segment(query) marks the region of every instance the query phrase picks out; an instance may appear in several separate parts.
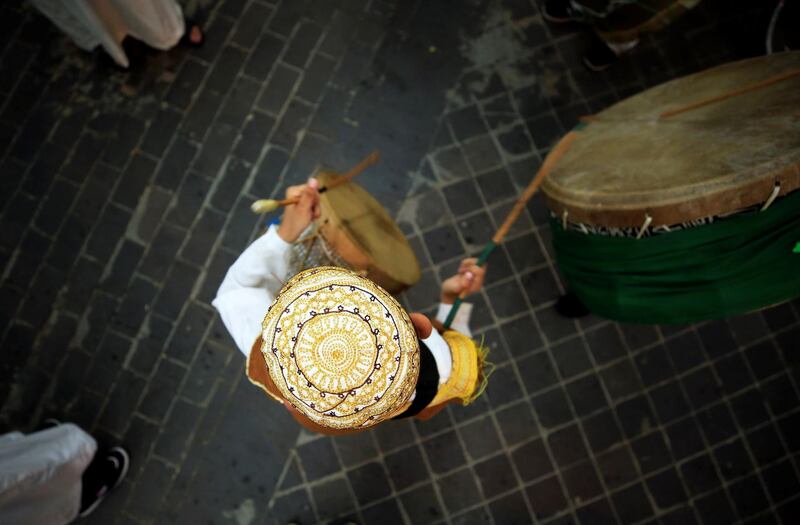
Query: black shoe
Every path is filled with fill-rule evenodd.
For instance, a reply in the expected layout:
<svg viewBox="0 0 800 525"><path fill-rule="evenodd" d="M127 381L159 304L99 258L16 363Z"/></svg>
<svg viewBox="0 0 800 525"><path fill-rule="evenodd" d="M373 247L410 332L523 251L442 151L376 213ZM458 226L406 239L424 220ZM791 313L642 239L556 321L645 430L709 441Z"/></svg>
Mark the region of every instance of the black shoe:
<svg viewBox="0 0 800 525"><path fill-rule="evenodd" d="M569 6L569 0L545 0L541 10L543 18L549 22L554 23L567 23L573 21L573 18Z"/></svg>
<svg viewBox="0 0 800 525"><path fill-rule="evenodd" d="M618 55L603 41L594 34L587 51L584 56L583 60L586 67L595 72L603 71L613 64L618 60Z"/></svg>
<svg viewBox="0 0 800 525"><path fill-rule="evenodd" d="M578 297L573 294L568 292L568 293L560 297L555 305L555 308L558 314L569 319L583 317L588 315L592 312L582 303Z"/></svg>
<svg viewBox="0 0 800 525"><path fill-rule="evenodd" d="M79 517L85 517L95 510L108 494L112 490L119 484L128 472L130 461L128 453L121 447L114 447L100 457L96 456L82 476L82 499Z"/></svg>

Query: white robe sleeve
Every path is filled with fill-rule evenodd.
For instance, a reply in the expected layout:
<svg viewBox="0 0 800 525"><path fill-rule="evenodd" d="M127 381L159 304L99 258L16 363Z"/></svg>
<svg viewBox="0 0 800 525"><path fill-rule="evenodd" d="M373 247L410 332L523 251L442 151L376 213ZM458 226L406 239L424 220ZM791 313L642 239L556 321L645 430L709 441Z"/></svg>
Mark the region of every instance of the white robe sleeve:
<svg viewBox="0 0 800 525"><path fill-rule="evenodd" d="M269 307L285 282L289 269L290 244L281 239L275 226L271 226L267 233L251 244L239 257L229 269L212 304L219 312L222 320L241 352L247 357L254 342L261 332L261 324Z"/></svg>
<svg viewBox="0 0 800 525"><path fill-rule="evenodd" d="M461 305L450 327L454 330L470 337L472 336L469 326L469 321L471 316L473 305L470 303L463 302ZM442 323L444 323L449 313L452 308L452 304L440 304L436 316L436 320Z"/></svg>

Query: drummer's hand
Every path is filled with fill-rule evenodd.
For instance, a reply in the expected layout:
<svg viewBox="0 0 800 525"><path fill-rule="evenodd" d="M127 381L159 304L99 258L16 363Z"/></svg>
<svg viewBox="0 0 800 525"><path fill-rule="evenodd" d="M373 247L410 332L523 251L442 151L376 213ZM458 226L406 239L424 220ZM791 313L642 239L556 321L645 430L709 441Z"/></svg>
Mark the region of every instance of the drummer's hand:
<svg viewBox="0 0 800 525"><path fill-rule="evenodd" d="M319 185L317 179L311 178L307 184L294 186L289 187L286 192L286 199L299 197L299 202L297 204L286 206L278 231L278 235L285 241L289 243L295 242L307 227L316 219L320 217L320 201L318 189Z"/></svg>
<svg viewBox="0 0 800 525"><path fill-rule="evenodd" d="M444 281L442 285L441 296L441 302L445 304L453 304L458 297L463 293L466 295L476 292L482 287L486 270L486 266L481 267L477 266L477 258L467 258L462 261L459 267L457 274Z"/></svg>

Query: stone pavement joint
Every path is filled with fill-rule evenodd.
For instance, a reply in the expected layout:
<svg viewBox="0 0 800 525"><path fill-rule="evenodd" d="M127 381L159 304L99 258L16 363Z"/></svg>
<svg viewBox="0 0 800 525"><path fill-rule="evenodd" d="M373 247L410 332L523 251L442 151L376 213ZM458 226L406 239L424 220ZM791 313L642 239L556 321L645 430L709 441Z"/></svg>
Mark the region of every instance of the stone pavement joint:
<svg viewBox="0 0 800 525"><path fill-rule="evenodd" d="M430 314L436 307L438 287L465 254L477 254L553 145L579 118L660 82L762 51L761 28L769 9L708 0L604 73L591 74L582 67L580 34L544 23L536 1L412 2L389 0L227 0L208 4L205 47L151 53L129 73L111 69L99 53L82 53L27 4L14 0L0 6L0 345L0 430L32 430L47 416L77 422L106 444L123 442L133 454L131 474L86 523L324 523L342 517L361 523L794 523L800 510L798 465L800 304L796 301L737 318L688 326L641 327L614 323L592 316L576 321L559 318L551 308L564 288L554 262L543 197L535 197L492 259L484 290L474 296L473 328L499 366L485 394L469 407L452 406L429 422L397 421L363 434L333 438L310 435L243 377L244 362L210 303L230 263L265 226L247 208L253 199L281 196L287 186L304 181L319 165L343 171L377 148L383 160L359 181L386 206L408 238L422 266L422 282L401 296L404 306Z"/></svg>

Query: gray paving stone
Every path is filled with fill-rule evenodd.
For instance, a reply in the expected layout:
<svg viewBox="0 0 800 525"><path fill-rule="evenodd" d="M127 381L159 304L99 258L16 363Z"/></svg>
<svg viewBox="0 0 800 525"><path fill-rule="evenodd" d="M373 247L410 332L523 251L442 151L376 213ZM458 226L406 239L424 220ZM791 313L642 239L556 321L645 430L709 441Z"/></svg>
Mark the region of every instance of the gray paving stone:
<svg viewBox="0 0 800 525"><path fill-rule="evenodd" d="M529 404L524 401L497 411L495 415L499 427L506 444L511 447L532 437L537 436L539 432L537 424L531 408Z"/></svg>
<svg viewBox="0 0 800 525"><path fill-rule="evenodd" d="M282 54L285 46L284 40L269 32L264 32L261 36L245 67L245 73L253 77L263 81L268 75L273 66L277 61L278 57Z"/></svg>
<svg viewBox="0 0 800 525"><path fill-rule="evenodd" d="M400 510L399 503L393 499L388 499L382 502L363 509L361 513L364 518L364 523L385 523L388 525L403 525L406 523Z"/></svg>
<svg viewBox="0 0 800 525"><path fill-rule="evenodd" d="M326 438L322 438L310 442L301 446L297 449L301 463L308 479L318 479L334 473L341 469L337 456L334 450L332 440Z"/></svg>
<svg viewBox="0 0 800 525"><path fill-rule="evenodd" d="M474 468L482 489L483 493L486 498L491 498L516 487L517 481L511 468L511 464L507 455L502 453L495 456L477 463Z"/></svg>
<svg viewBox="0 0 800 525"><path fill-rule="evenodd" d="M501 447L500 439L495 428L495 424L491 417L487 416L467 424L459 428L458 431L464 444L466 452L474 461L493 453Z"/></svg>
<svg viewBox="0 0 800 525"><path fill-rule="evenodd" d="M155 157L160 158L164 152L180 122L182 114L176 110L167 106L160 109L156 117L150 125L145 133L140 146L141 150Z"/></svg>
<svg viewBox="0 0 800 525"><path fill-rule="evenodd" d="M294 69L279 63L274 66L274 70L261 95L257 103L259 108L274 115L278 115L291 95L301 75Z"/></svg>
<svg viewBox="0 0 800 525"><path fill-rule="evenodd" d="M346 467L350 467L367 461L375 458L378 454L378 450L373 437L372 433L360 433L347 436L338 436L333 439L334 444L342 463Z"/></svg>
<svg viewBox="0 0 800 525"><path fill-rule="evenodd" d="M444 512L436 496L433 485L429 484L417 488L400 496L400 500L404 510L412 523L433 523L440 520L444 516Z"/></svg>
<svg viewBox="0 0 800 525"><path fill-rule="evenodd" d="M536 2L512 0L451 8L441 3L231 0L203 7L196 17L207 34L203 48L147 53L127 74L110 69L94 55L73 51L61 61L66 39L50 22L16 0L0 8L0 339L6 356L0 369L0 423L3 429L31 429L49 415L80 423L104 441L126 443L135 461L128 479L86 523L226 523L249 516L253 523L322 522L337 515L362 523L700 523L790 523L797 513L798 363L798 302L735 318L689 326L622 326L593 316L574 322L556 318L551 307L564 290L554 263L547 205L539 193L489 262L485 291L474 297L473 331L499 366L485 394L467 407L451 406L429 422L394 421L359 436L298 442L298 428L285 411L242 378L244 363L210 304L229 265L264 224L247 209L252 198L280 196L287 185L302 182L319 165L343 170L377 147L383 155L379 171L358 180L400 221L423 265L423 280L402 298L409 307L428 312L437 306L439 283L453 273L460 259L481 249L541 164L542 157L578 119L659 82L738 58L762 54L769 7L702 3L664 32L643 38L637 49L601 75L584 70L582 35L544 22Z"/></svg>
<svg viewBox="0 0 800 525"><path fill-rule="evenodd" d="M303 68L308 61L311 53L317 43L323 32L322 28L315 24L306 22L301 24L296 30L283 57L283 61L288 64Z"/></svg>
<svg viewBox="0 0 800 525"><path fill-rule="evenodd" d="M171 319L176 319L189 298L193 287L199 272L193 267L180 261L173 263L172 269L166 279L165 284L157 298L152 311Z"/></svg>
<svg viewBox="0 0 800 525"><path fill-rule="evenodd" d="M429 477L426 465L420 448L415 444L393 452L384 456L383 461L391 479L395 490L402 491L411 486L426 479Z"/></svg>
<svg viewBox="0 0 800 525"><path fill-rule="evenodd" d="M465 463L465 458L464 452L457 435L456 432L452 430L423 441L422 446L426 454L429 463L433 472L440 474L450 471Z"/></svg>
<svg viewBox="0 0 800 525"><path fill-rule="evenodd" d="M232 81L226 81L226 85L223 86L223 91L228 93L228 97L216 120L218 124L223 124L228 125L234 128L240 128L250 113L256 98L261 88L260 83L246 76L241 76ZM254 7L260 4L253 4Z"/></svg>
<svg viewBox="0 0 800 525"><path fill-rule="evenodd" d="M181 460L187 449L188 442L193 436L196 427L202 414L202 409L179 399L171 408L170 413L159 437L155 442L152 452L174 464L180 464Z"/></svg>
<svg viewBox="0 0 800 525"><path fill-rule="evenodd" d="M138 413L152 420L161 422L169 411L171 403L164 401L165 395L169 393L178 391L186 372L185 368L166 359L162 359L158 364L158 366L137 409Z"/></svg>
<svg viewBox="0 0 800 525"><path fill-rule="evenodd" d="M514 492L495 501L489 504L490 510L495 522L519 524L525 523L529 518L525 515L529 513L526 505L524 497L521 492Z"/></svg>
<svg viewBox="0 0 800 525"><path fill-rule="evenodd" d="M292 99L286 107L271 139L272 142L288 150L293 150L296 144L298 132L305 128L310 120L313 108L306 104L301 102L296 99Z"/></svg>
<svg viewBox="0 0 800 525"><path fill-rule="evenodd" d="M178 136L172 142L163 160L160 164L159 169L155 176L155 183L165 189L174 190L178 188L185 173L197 153L197 146L182 137Z"/></svg>
<svg viewBox="0 0 800 525"><path fill-rule="evenodd" d="M242 130L240 138L234 151L235 155L243 160L253 163L257 161L266 145L268 137L275 124L275 120L271 117L265 114L258 112L253 112Z"/></svg>
<svg viewBox="0 0 800 525"><path fill-rule="evenodd" d="M313 103L317 102L325 89L327 83L334 71L336 66L336 61L320 54L316 54L312 59L304 74L303 79L297 89L296 95L303 100Z"/></svg>
<svg viewBox="0 0 800 525"><path fill-rule="evenodd" d="M272 11L271 7L258 3L251 3L242 15L239 24L234 33L232 41L243 48L248 49L252 48L262 30L264 21L270 18Z"/></svg>
<svg viewBox="0 0 800 525"><path fill-rule="evenodd" d="M137 277L131 282L130 289L126 294L114 316L111 321L114 328L130 336L134 336L138 333L145 318L149 310L149 306L155 298L158 293L158 288L149 281Z"/></svg>
<svg viewBox="0 0 800 525"><path fill-rule="evenodd" d="M314 486L311 490L319 518L326 521L343 515L354 510L355 504L349 490L347 480L343 477L337 477Z"/></svg>
<svg viewBox="0 0 800 525"><path fill-rule="evenodd" d="M141 378L128 371L122 371L100 417L99 424L110 431L118 435L122 435L129 423L130 419L130 413L128 410L137 403L145 385L145 381Z"/></svg>
<svg viewBox="0 0 800 525"><path fill-rule="evenodd" d="M298 490L280 497L275 500L273 506L270 510L271 523L289 523L293 521L301 523L312 523L317 519L314 512L310 499L305 489L298 489Z"/></svg>
<svg viewBox="0 0 800 525"><path fill-rule="evenodd" d="M156 459L150 459L145 467L138 482L133 489L130 498L131 512L141 519L152 520L156 518L165 494L175 475L174 469Z"/></svg>
<svg viewBox="0 0 800 525"><path fill-rule="evenodd" d="M527 488L525 492L531 509L535 517L540 520L545 520L559 513L566 508L568 504L559 480L556 476L552 476L535 483Z"/></svg>
<svg viewBox="0 0 800 525"><path fill-rule="evenodd" d="M347 476L359 504L365 506L370 503L378 500L389 495L391 491L385 471L382 465L377 462L372 462L352 470L348 471Z"/></svg>

